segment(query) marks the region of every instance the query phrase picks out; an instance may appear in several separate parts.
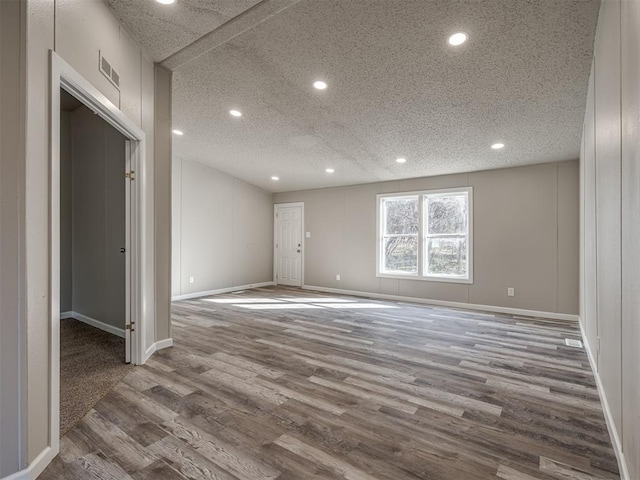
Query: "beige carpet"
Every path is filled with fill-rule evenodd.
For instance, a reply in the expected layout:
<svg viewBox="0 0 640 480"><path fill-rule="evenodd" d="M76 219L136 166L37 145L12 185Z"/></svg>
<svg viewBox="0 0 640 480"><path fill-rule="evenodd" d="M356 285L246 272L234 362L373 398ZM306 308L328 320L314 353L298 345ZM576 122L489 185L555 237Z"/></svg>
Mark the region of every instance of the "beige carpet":
<svg viewBox="0 0 640 480"><path fill-rule="evenodd" d="M124 363L125 343L124 339L95 328L73 319L61 320L60 333L60 435L62 436L83 418L85 414L123 378L134 367Z"/></svg>

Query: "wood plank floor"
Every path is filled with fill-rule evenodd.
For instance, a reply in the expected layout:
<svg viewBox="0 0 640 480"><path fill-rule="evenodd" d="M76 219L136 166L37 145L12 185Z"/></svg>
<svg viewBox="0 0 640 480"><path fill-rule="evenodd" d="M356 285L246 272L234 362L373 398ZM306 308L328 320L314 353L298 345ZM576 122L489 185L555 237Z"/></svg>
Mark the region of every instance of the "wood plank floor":
<svg viewBox="0 0 640 480"><path fill-rule="evenodd" d="M296 479L399 480L410 479L457 480L490 479L517 480L618 479L619 475L595 385L584 350L564 346L564 338L579 338L578 326L569 322L500 315L321 294L292 289L267 288L175 303L173 313L174 347L157 352L145 366L134 368L61 442L61 453L39 478L46 479L210 479L285 480Z"/></svg>

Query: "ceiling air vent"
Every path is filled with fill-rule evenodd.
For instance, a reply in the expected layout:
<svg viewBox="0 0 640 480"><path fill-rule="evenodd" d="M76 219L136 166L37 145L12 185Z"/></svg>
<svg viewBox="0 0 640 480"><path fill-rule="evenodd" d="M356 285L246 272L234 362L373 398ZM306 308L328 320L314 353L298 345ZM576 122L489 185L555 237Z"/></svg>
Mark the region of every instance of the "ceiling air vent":
<svg viewBox="0 0 640 480"><path fill-rule="evenodd" d="M119 89L119 83L120 79L119 75L104 56L103 57L101 51L99 51L99 70L115 87Z"/></svg>

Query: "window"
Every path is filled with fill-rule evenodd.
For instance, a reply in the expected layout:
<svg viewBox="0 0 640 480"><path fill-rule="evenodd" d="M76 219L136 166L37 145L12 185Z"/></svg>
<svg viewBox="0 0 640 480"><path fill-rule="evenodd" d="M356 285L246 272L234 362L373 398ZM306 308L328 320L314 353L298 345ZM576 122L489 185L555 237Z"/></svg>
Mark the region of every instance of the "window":
<svg viewBox="0 0 640 480"><path fill-rule="evenodd" d="M378 210L379 214L378 233L378 276L454 282L472 283L472 187L447 190L416 192L405 194L392 194L378 195Z"/></svg>

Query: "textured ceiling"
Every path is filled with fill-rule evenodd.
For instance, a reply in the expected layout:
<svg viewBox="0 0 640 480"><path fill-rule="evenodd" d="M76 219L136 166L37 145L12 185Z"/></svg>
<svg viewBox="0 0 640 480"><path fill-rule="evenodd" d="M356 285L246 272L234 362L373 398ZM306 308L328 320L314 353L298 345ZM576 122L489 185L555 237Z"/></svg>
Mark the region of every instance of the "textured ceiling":
<svg viewBox="0 0 640 480"><path fill-rule="evenodd" d="M185 132L184 137L174 137L174 155L200 161L272 192L362 183L575 159L578 155L599 0L467 0L302 0L230 38L204 54L200 51L173 71L173 124ZM469 33L469 41L459 48L448 46L447 37L458 30ZM313 90L312 81L323 78L330 86L326 91ZM151 36L163 25L157 19L145 34ZM489 146L501 140L507 147L494 152ZM227 114L234 107L245 115L238 119ZM394 161L399 155L408 158L403 166ZM176 0L186 8L195 2ZM325 174L326 167L336 168L335 174ZM270 181L271 174L280 176L280 182Z"/></svg>
<svg viewBox="0 0 640 480"><path fill-rule="evenodd" d="M165 59L223 24L261 1L259 0L179 0L171 5L162 5L153 0L106 0L107 4L111 7L122 22L124 26L138 41L154 61L158 62Z"/></svg>

